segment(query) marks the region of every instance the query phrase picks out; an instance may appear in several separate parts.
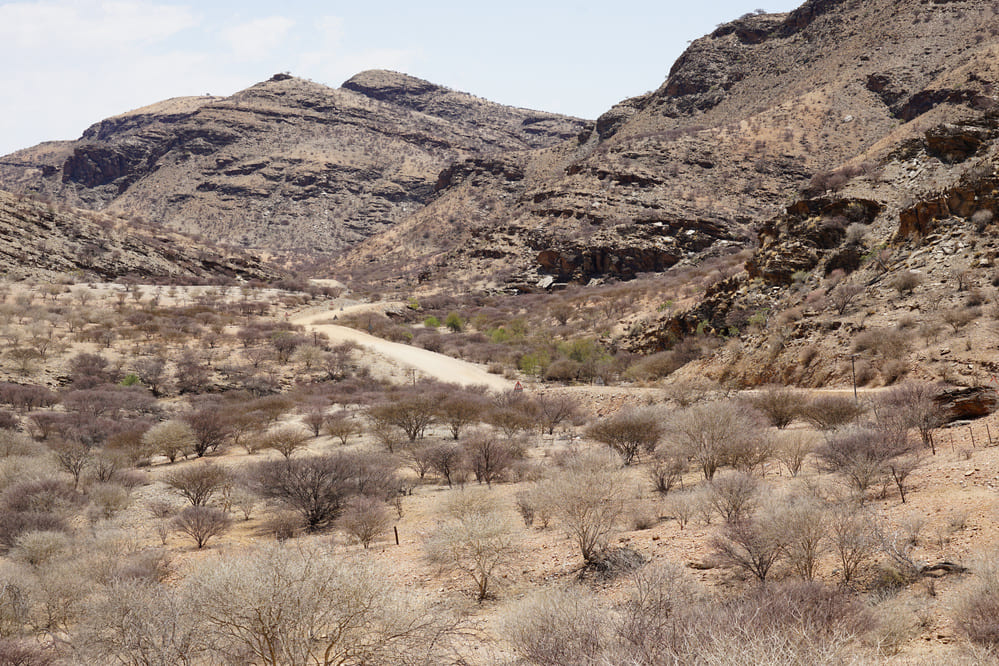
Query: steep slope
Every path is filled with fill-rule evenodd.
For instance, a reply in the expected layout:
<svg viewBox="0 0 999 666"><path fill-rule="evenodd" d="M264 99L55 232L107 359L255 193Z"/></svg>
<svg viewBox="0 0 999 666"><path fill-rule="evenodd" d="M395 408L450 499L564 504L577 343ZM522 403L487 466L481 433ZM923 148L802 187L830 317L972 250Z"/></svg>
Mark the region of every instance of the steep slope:
<svg viewBox="0 0 999 666"><path fill-rule="evenodd" d="M34 279L48 280L72 277L81 280L101 280L129 277L145 281L204 282L277 278L281 273L250 254L227 251L196 242L183 235L106 214L72 209L0 191L0 273L11 280Z"/></svg>
<svg viewBox="0 0 999 666"><path fill-rule="evenodd" d="M133 214L217 241L248 247L293 251L336 251L387 227L428 200L441 170L453 161L487 153L543 147L577 134L584 121L499 105L395 72L371 71L358 74L337 90L282 74L227 98L186 98L170 100L105 120L90 127L78 141L42 144L0 159L0 186L20 192L35 192L75 206Z"/></svg>
<svg viewBox="0 0 999 666"><path fill-rule="evenodd" d="M942 15L936 6L927 6L916 25L959 26L970 16L980 17L983 28L970 34L971 46L947 68L936 69L930 82L904 89L884 82L912 79L892 71L866 79L897 121L895 126L846 165L816 175L800 198L760 226L759 245L744 272L714 284L688 309L636 321L626 345L635 350L648 352L672 348L680 338L698 331L738 338L690 368L689 372L746 385L775 381L817 386L839 383L879 386L911 376L965 386L995 385L999 365L995 362L999 244L999 140L999 103L994 92L999 81L999 27L991 8L973 3L950 3ZM932 52L932 43L922 43L920 52Z"/></svg>
<svg viewBox="0 0 999 666"><path fill-rule="evenodd" d="M927 3L916 0L811 0L790 14L745 16L692 43L657 90L617 105L573 140L551 150L465 161L442 174L439 198L402 224L359 248L343 265L358 277L400 275L403 280L486 282L475 277L507 273L498 283L531 284L544 274L559 282L660 271L682 261L697 260L707 249L749 243L756 226L778 214L814 177L853 162L862 178L877 177L875 164L934 125L960 122L992 104L993 56L999 24L993 3L965 0Z"/></svg>

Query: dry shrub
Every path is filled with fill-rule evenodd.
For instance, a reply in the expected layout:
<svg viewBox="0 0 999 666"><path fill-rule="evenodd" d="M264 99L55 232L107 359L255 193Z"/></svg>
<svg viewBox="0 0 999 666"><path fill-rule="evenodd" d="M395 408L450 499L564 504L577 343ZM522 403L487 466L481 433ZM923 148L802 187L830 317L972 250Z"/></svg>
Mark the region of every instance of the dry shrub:
<svg viewBox="0 0 999 666"><path fill-rule="evenodd" d="M803 413L804 418L820 430L827 431L834 430L855 421L865 411L852 396L829 394L820 394L812 397L805 406Z"/></svg>
<svg viewBox="0 0 999 666"><path fill-rule="evenodd" d="M69 552L71 545L71 539L66 533L59 531L35 530L22 533L17 538L14 546L8 554L13 560L23 562L33 567L39 567Z"/></svg>
<svg viewBox="0 0 999 666"><path fill-rule="evenodd" d="M885 359L892 360L898 360L907 356L910 348L910 337L907 331L896 328L880 328L862 332L854 339L853 351L857 353L869 351Z"/></svg>
<svg viewBox="0 0 999 666"><path fill-rule="evenodd" d="M205 506L214 496L222 491L223 487L232 482L232 473L224 468L213 463L195 464L172 472L163 479L169 487L190 502L191 506Z"/></svg>
<svg viewBox="0 0 999 666"><path fill-rule="evenodd" d="M856 494L858 501L863 502L867 490L881 482L889 485L887 462L905 451L897 445L893 446L880 430L854 429L836 435L825 440L815 451L823 470L840 474Z"/></svg>
<svg viewBox="0 0 999 666"><path fill-rule="evenodd" d="M254 509L257 503L257 498L250 492L244 488L240 487L235 487L230 492L228 498L230 506L230 510L235 509L239 511L243 516L244 520L249 520Z"/></svg>
<svg viewBox="0 0 999 666"><path fill-rule="evenodd" d="M462 430L480 421L488 406L484 397L478 393L461 389L454 389L437 405L437 417L439 421L446 425L453 439L458 440Z"/></svg>
<svg viewBox="0 0 999 666"><path fill-rule="evenodd" d="M842 282L828 293L827 298L830 304L836 311L839 315L844 315L849 307L857 297L865 291L863 285L851 284Z"/></svg>
<svg viewBox="0 0 999 666"><path fill-rule="evenodd" d="M506 609L502 615L500 633L516 653L531 663L540 666L563 666L567 664L594 665L600 663L611 641L612 636L605 609L595 594L581 587L573 586L552 590L539 590Z"/></svg>
<svg viewBox="0 0 999 666"><path fill-rule="evenodd" d="M830 546L836 558L844 584L849 585L865 562L871 558L875 549L875 537L871 518L860 510L854 502L838 504L827 512Z"/></svg>
<svg viewBox="0 0 999 666"><path fill-rule="evenodd" d="M264 499L270 499L299 514L301 521L310 531L318 531L330 526L341 514L350 498L357 495L385 498L398 489L392 466L382 456L338 453L267 461L259 463L248 470L247 480L252 490Z"/></svg>
<svg viewBox="0 0 999 666"><path fill-rule="evenodd" d="M47 513L65 516L72 512L86 501L84 496L64 480L53 478L45 478L37 480L27 480L9 486L2 496L2 504L9 512L30 512Z"/></svg>
<svg viewBox="0 0 999 666"><path fill-rule="evenodd" d="M889 280L889 286L898 291L899 295L902 296L910 293L917 287L925 281L925 275L911 270L907 270L899 273Z"/></svg>
<svg viewBox="0 0 999 666"><path fill-rule="evenodd" d="M861 602L844 592L816 583L779 583L759 588L752 594L717 604L699 604L683 618L682 628L677 632L675 660L664 663L706 663L727 665L746 664L810 664L845 663L856 660L859 640L875 625L871 614Z"/></svg>
<svg viewBox="0 0 999 666"><path fill-rule="evenodd" d="M754 477L743 472L735 471L728 471L717 474L708 485L709 490L708 497L715 508L728 523L738 522L745 519L755 508L760 488L759 480Z"/></svg>
<svg viewBox="0 0 999 666"><path fill-rule="evenodd" d="M468 466L463 445L453 442L441 442L434 445L430 445L421 451L421 457L424 456L429 468L435 472L442 481L446 481L449 487L452 487L454 482L463 483Z"/></svg>
<svg viewBox="0 0 999 666"><path fill-rule="evenodd" d="M325 416L324 429L326 434L338 440L341 445L345 446L352 435L359 434L362 429L360 425L348 411L339 411Z"/></svg>
<svg viewBox="0 0 999 666"><path fill-rule="evenodd" d="M531 528L534 523L536 515L536 509L534 499L529 491L519 491L515 497L515 507L518 513L521 517L526 527Z"/></svg>
<svg viewBox="0 0 999 666"><path fill-rule="evenodd" d="M165 421L154 426L143 435L141 441L145 448L145 456L157 454L164 455L172 462L179 457L183 457L194 451L196 443L195 433L189 424L178 419Z"/></svg>
<svg viewBox="0 0 999 666"><path fill-rule="evenodd" d="M309 438L309 436L307 432L296 426L281 426L264 434L261 439L260 444L262 448L269 448L275 450L287 459L291 457L295 451L306 446Z"/></svg>
<svg viewBox="0 0 999 666"><path fill-rule="evenodd" d="M964 303L970 307L976 307L984 305L988 302L988 298L984 291L979 288L972 288L968 293Z"/></svg>
<svg viewBox="0 0 999 666"><path fill-rule="evenodd" d="M690 519L697 511L699 499L696 492L688 490L672 494L665 500L665 511L670 514L677 522L680 529L683 530L686 526Z"/></svg>
<svg viewBox="0 0 999 666"><path fill-rule="evenodd" d="M0 664L7 666L49 666L57 663L57 655L40 645L23 640L7 639L0 639Z"/></svg>
<svg viewBox="0 0 999 666"><path fill-rule="evenodd" d="M672 440L701 470L706 480L710 480L718 469L724 465L750 466L763 450L761 446L764 432L762 417L759 412L738 401L727 400L695 404L672 414L667 425L667 433Z"/></svg>
<svg viewBox="0 0 999 666"><path fill-rule="evenodd" d="M93 507L95 516L104 519L109 519L129 507L131 500L131 495L128 489L121 484L109 482L93 484L88 490L88 494Z"/></svg>
<svg viewBox="0 0 999 666"><path fill-rule="evenodd" d="M632 530L644 530L649 529L657 525L659 520L653 507L647 503L643 502L635 506L632 506L628 512L627 520L630 525Z"/></svg>
<svg viewBox="0 0 999 666"><path fill-rule="evenodd" d="M161 549L144 549L119 560L112 580L133 580L151 582L163 582L170 573L170 559L165 550Z"/></svg>
<svg viewBox="0 0 999 666"><path fill-rule="evenodd" d="M390 577L370 564L345 558L307 541L292 548L276 544L240 554L204 561L177 592L191 604L196 619L202 623L204 642L210 651L208 663L230 662L236 654L240 663L321 664L444 663L442 638L452 627L447 613L433 612L425 603L396 588Z"/></svg>
<svg viewBox="0 0 999 666"><path fill-rule="evenodd" d="M819 353L818 349L812 345L803 347L799 355L799 364L805 367L809 366L817 357Z"/></svg>
<svg viewBox="0 0 999 666"><path fill-rule="evenodd" d="M539 496L555 520L576 543L584 560L589 563L600 555L606 544L606 539L612 531L623 508L623 500L627 490L628 480L613 459L595 453L579 457L538 486Z"/></svg>
<svg viewBox="0 0 999 666"><path fill-rule="evenodd" d="M654 490L661 495L666 496L677 483L682 483L682 475L687 471L688 461L682 452L671 446L660 446L655 449L652 461L648 469L649 477L653 484Z"/></svg>
<svg viewBox="0 0 999 666"><path fill-rule="evenodd" d="M698 377L674 382L664 388L665 399L682 408L704 401L719 391L719 386L707 378Z"/></svg>
<svg viewBox="0 0 999 666"><path fill-rule="evenodd" d="M768 515L745 519L725 525L720 535L712 541L715 556L719 562L726 566L739 570L756 578L761 585L765 583L773 568L782 555L782 545L778 539L772 516Z"/></svg>
<svg viewBox="0 0 999 666"><path fill-rule="evenodd" d="M816 445L816 438L811 432L799 430L793 431L783 431L776 436L773 441L773 447L774 457L785 466L791 476L797 476L806 458L814 449Z"/></svg>
<svg viewBox="0 0 999 666"><path fill-rule="evenodd" d="M339 526L366 549L375 538L386 530L391 523L391 519L387 508L384 502L367 496L358 496L351 499L338 522Z"/></svg>
<svg viewBox="0 0 999 666"><path fill-rule="evenodd" d="M628 658L620 660L624 663L649 664L672 663L683 650L677 650L678 629L682 628L685 613L703 601L702 594L696 585L679 566L667 564L655 565L651 564L634 573L634 589L619 609L620 617L615 632L621 643L618 653Z"/></svg>
<svg viewBox="0 0 999 666"><path fill-rule="evenodd" d="M956 307L944 309L941 313L941 318L943 322L951 326L955 333L976 319L981 316L981 311L978 307L958 306Z"/></svg>
<svg viewBox="0 0 999 666"><path fill-rule="evenodd" d="M498 506L491 494L483 492L464 492L456 495L448 502L434 531L427 537L424 546L428 560L444 569L463 574L473 581L477 598L480 602L491 595L500 578L499 573L511 563L519 551L518 539L508 521L506 512Z"/></svg>
<svg viewBox="0 0 999 666"><path fill-rule="evenodd" d="M750 405L765 415L771 424L779 429L786 428L793 420L799 416L808 399L803 392L787 387L779 385L771 385L762 388L751 394L746 399Z"/></svg>
<svg viewBox="0 0 999 666"><path fill-rule="evenodd" d="M911 641L918 635L919 629L917 621L917 613L919 609L911 600L899 598L893 596L876 605L876 610L880 621L877 625L870 641L873 643L880 657L890 657L900 654Z"/></svg>
<svg viewBox="0 0 999 666"><path fill-rule="evenodd" d="M478 483L485 483L490 486L494 482L505 480L508 476L511 468L515 462L523 458L523 450L515 441L504 440L486 432L473 432L464 444L465 451L464 458L468 466Z"/></svg>
<svg viewBox="0 0 999 666"><path fill-rule="evenodd" d="M707 598L675 567L646 567L637 573L633 592L614 614L594 594L579 588L567 588L551 592L539 592L508 608L499 631L519 656L534 664L596 664L621 663L663 666L670 664L718 664L735 666L749 663L766 665L845 663L861 660L861 639L877 624L861 602L842 591L816 583L782 583L759 588L745 596L722 601Z"/></svg>
<svg viewBox="0 0 999 666"><path fill-rule="evenodd" d="M958 629L974 644L999 650L999 565L994 561L986 561L973 569L977 574L977 579L965 586L955 607L955 619Z"/></svg>
<svg viewBox="0 0 999 666"><path fill-rule="evenodd" d="M827 548L827 522L826 507L818 500L808 496L784 498L772 510L775 517L771 523L776 531L783 555L794 574L802 580L810 581L814 579L815 568Z"/></svg>
<svg viewBox="0 0 999 666"><path fill-rule="evenodd" d="M264 531L274 536L278 542L283 542L298 536L303 526L301 516L294 512L290 511L279 511L270 515L264 523Z"/></svg>
<svg viewBox="0 0 999 666"><path fill-rule="evenodd" d="M654 451L665 431L658 416L649 410L623 410L611 416L602 419L588 428L586 432L587 436L608 446L620 455L624 464L629 465L639 457L642 452L649 453Z"/></svg>
<svg viewBox="0 0 999 666"><path fill-rule="evenodd" d="M896 383L906 375L909 369L905 362L900 360L893 360L885 362L882 366L881 371L885 386L888 386Z"/></svg>
<svg viewBox="0 0 999 666"><path fill-rule="evenodd" d="M203 657L203 627L192 611L191 605L169 588L147 580L126 579L112 582L104 592L95 596L87 605L83 620L74 635L74 646L88 663L190 663Z"/></svg>
<svg viewBox="0 0 999 666"><path fill-rule="evenodd" d="M856 364L856 382L857 386L862 387L869 385L876 379L878 375L877 371L873 365L866 361L861 361Z"/></svg>
<svg viewBox="0 0 999 666"><path fill-rule="evenodd" d="M8 430L4 429L0 429L0 457L7 458L13 456L29 456L38 455L43 450L41 445L35 442L25 433Z"/></svg>
<svg viewBox="0 0 999 666"><path fill-rule="evenodd" d="M625 376L641 381L652 381L666 377L683 365L683 357L676 354L672 351L662 351L643 358L631 365L625 372Z"/></svg>

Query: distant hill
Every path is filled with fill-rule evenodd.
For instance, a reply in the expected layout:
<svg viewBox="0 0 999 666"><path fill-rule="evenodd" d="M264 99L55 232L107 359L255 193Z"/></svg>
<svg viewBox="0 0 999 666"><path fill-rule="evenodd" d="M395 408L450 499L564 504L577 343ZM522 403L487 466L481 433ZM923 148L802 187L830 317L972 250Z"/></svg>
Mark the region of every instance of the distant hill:
<svg viewBox="0 0 999 666"><path fill-rule="evenodd" d="M337 90L282 73L232 96L171 99L102 121L90 127L78 141L46 143L0 158L0 187L23 193L35 193L75 206L128 214L231 245L275 251L336 252L390 226L428 201L443 169L455 161L475 156L545 147L577 135L585 121L504 106L402 74L370 70L353 77Z"/></svg>

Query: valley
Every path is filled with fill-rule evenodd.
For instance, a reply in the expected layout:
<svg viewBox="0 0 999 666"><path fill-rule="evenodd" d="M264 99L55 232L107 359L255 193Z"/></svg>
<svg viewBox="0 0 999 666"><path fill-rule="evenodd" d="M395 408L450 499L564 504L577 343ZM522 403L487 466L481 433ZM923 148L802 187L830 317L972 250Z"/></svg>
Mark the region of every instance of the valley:
<svg viewBox="0 0 999 666"><path fill-rule="evenodd" d="M98 121L75 140L46 142L0 158L0 664L410 664L587 666L999 663L999 263L999 4L977 0L808 0L790 13L749 12L692 41L661 82L590 120L511 107L399 72L363 70L334 88L284 72L230 95L171 98Z"/></svg>

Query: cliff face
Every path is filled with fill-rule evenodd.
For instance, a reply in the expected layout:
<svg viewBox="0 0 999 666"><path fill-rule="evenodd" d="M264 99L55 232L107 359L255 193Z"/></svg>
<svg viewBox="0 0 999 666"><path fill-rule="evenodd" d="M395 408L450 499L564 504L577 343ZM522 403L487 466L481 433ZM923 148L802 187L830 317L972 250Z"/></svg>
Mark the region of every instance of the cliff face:
<svg viewBox="0 0 999 666"><path fill-rule="evenodd" d="M963 128L993 104L999 18L992 4L958 0L952 2L811 0L791 14L747 15L692 43L657 90L619 103L570 141L553 148L455 165L442 175L436 200L380 237L370 239L345 259L344 268L360 275L399 276L403 279L505 274L500 283L529 285L548 275L557 281L628 276L698 259L703 253L749 243L759 227L778 216L804 191L841 186L828 174L845 165L856 167L851 178L872 182L892 154L914 141L930 141L929 154L951 166L989 140L987 133L959 130L926 137L928 130L948 124ZM916 178L878 193L875 203L885 211L895 211L902 201L941 185L926 178Z"/></svg>
<svg viewBox="0 0 999 666"><path fill-rule="evenodd" d="M260 279L265 280L280 277L279 272L251 254L223 250L205 245L175 233L106 214L72 209L0 191L0 273L8 280L47 280L73 277L79 280L104 280L127 277L148 282L204 282Z"/></svg>
<svg viewBox="0 0 999 666"><path fill-rule="evenodd" d="M227 98L187 98L170 100L99 122L88 129L78 141L44 144L0 159L0 185L16 191L38 193L72 205L140 215L181 231L200 233L213 240L241 246L281 250L329 252L339 250L391 225L429 200L441 170L454 161L481 154L540 148L576 135L585 123L575 119L503 106L400 74L375 70L356 75L337 90L282 74Z"/></svg>

